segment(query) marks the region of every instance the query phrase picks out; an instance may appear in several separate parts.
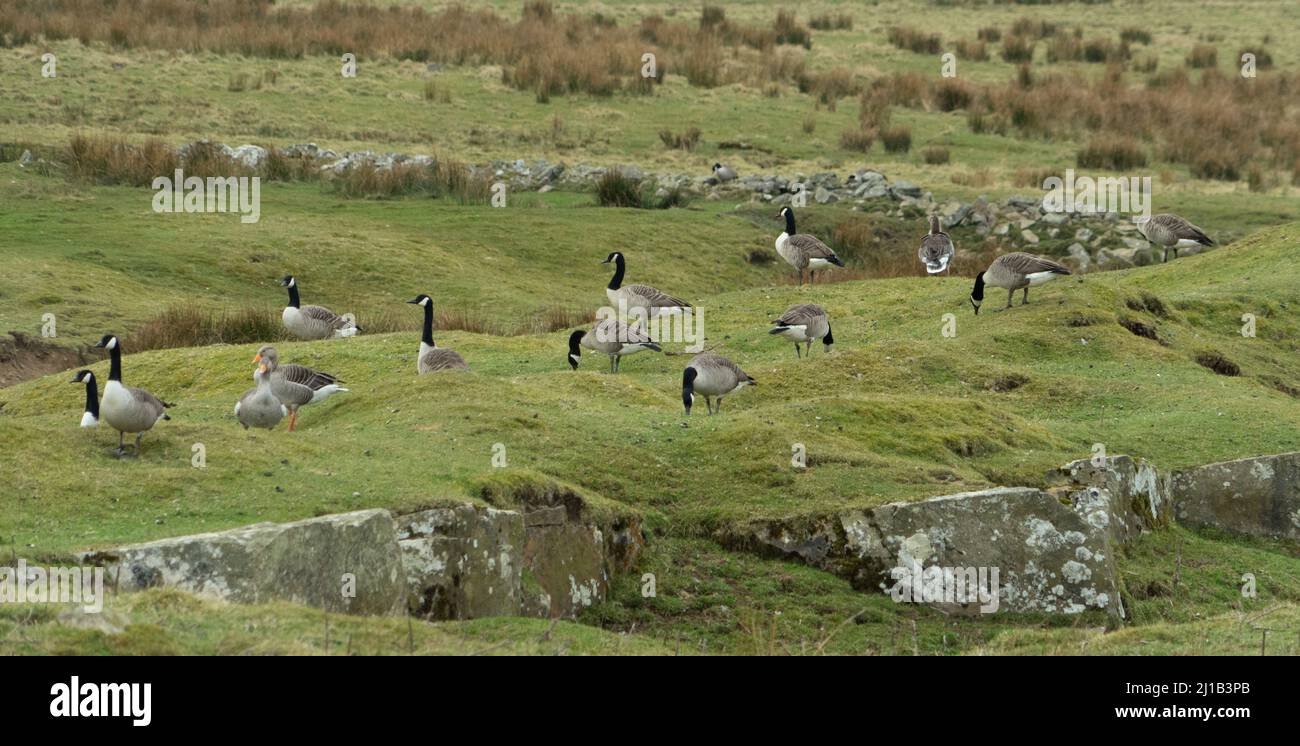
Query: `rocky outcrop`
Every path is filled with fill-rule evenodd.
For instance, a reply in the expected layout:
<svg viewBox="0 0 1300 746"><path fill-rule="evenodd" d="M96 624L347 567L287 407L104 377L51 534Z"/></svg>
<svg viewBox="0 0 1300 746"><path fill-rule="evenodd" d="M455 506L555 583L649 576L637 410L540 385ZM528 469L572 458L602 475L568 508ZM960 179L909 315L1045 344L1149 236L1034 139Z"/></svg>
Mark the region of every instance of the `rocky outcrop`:
<svg viewBox="0 0 1300 746"><path fill-rule="evenodd" d="M427 619L472 619L484 616L534 616L571 618L584 609L607 598L611 574L624 568L624 553L615 541L606 542L606 531L593 522L570 516L564 506L534 508L519 512L465 505L452 508L437 508L401 517L397 535L406 572L409 612ZM637 552L643 540L637 531Z"/></svg>
<svg viewBox="0 0 1300 746"><path fill-rule="evenodd" d="M366 510L281 524L263 523L220 532L172 538L83 555L83 561L107 568L106 585L120 591L134 591L154 587L172 587L241 603L258 603L276 600L289 601L341 613L376 615L400 614L405 604L405 584L394 519L387 510Z"/></svg>
<svg viewBox="0 0 1300 746"><path fill-rule="evenodd" d="M1167 485L1149 464L1123 456L1101 460L1070 463L1051 476L1057 485L1048 490L1028 488L998 488L825 515L756 522L720 533L723 545L803 562L849 579L857 589L897 593L900 581L921 574L943 581L955 575L985 571L997 581L997 600L925 597L926 602L951 611L979 612L997 610L1072 614L1099 608L1117 618L1123 615L1114 558L1116 549L1167 518Z"/></svg>
<svg viewBox="0 0 1300 746"><path fill-rule="evenodd" d="M1243 535L1300 540L1300 452L1217 463L1174 472L1171 478L1171 489L1177 521L1192 526L1208 526Z"/></svg>
<svg viewBox="0 0 1300 746"><path fill-rule="evenodd" d="M516 512L477 508L467 504L458 507L433 509L403 516L399 519L397 536L407 585L408 609L413 615L435 619L457 619L520 614L523 603L521 553L525 538L523 516Z"/></svg>
<svg viewBox="0 0 1300 746"><path fill-rule="evenodd" d="M408 609L412 614L430 619L462 619L505 615L574 618L581 610L606 599L612 574L629 569L644 542L637 524L627 523L623 529L602 526L561 505L530 507L522 512L467 505L434 509L400 517L398 531L408 589Z"/></svg>
<svg viewBox="0 0 1300 746"><path fill-rule="evenodd" d="M645 542L638 517L596 518L576 493L541 491L517 510L506 510L467 503L429 509L395 518L387 510L369 510L282 524L263 523L227 531L181 537L83 554L83 562L107 568L106 585L124 593L155 587L172 587L244 604L284 600L342 613L384 615L407 612L428 619L464 619L507 615L574 618L582 609L606 599L611 575L632 569Z"/></svg>

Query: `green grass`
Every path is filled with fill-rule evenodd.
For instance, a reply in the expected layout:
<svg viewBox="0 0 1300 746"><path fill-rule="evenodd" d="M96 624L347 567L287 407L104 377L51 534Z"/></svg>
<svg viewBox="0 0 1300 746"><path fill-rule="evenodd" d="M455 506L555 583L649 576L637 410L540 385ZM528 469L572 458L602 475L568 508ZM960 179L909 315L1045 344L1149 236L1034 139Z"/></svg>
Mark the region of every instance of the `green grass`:
<svg viewBox="0 0 1300 746"><path fill-rule="evenodd" d="M615 634L577 623L520 618L497 618L433 624L404 618L372 618L337 615L286 603L235 605L198 597L172 590L153 590L116 598L106 608L104 618L122 628L121 633L82 628L58 620L59 607L47 605L0 605L0 651L5 655L523 655L665 655L675 651L647 637Z"/></svg>
<svg viewBox="0 0 1300 746"><path fill-rule="evenodd" d="M0 391L6 480L18 509L0 515L0 535L48 550L66 550L372 506L411 509L435 500L477 498L496 442L507 447L508 468L559 480L664 521L676 534L703 535L730 522L933 496L992 485L1041 484L1046 470L1091 452L1092 444L1149 458L1165 469L1300 448L1294 425L1300 404L1277 386L1300 387L1292 341L1300 330L1287 309L1300 300L1290 275L1263 269L1284 265L1298 227L1288 224L1225 249L1154 267L1064 279L1035 290L1029 306L998 312L1002 297L991 292L979 317L969 313L969 280L928 278L836 283L810 289L770 286L713 295L687 294L703 310L708 344L741 364L760 384L728 398L722 416L681 416L680 374L687 357L646 355L629 358L619 376L609 376L590 355L576 374L566 367L566 332L505 338L459 332L439 334L439 344L459 350L474 372L417 377L412 369L418 335L403 333L281 346L282 358L339 374L353 391L304 410L300 432L244 433L230 409L249 384L254 344L126 355L125 378L177 403L172 419L146 435L144 457L123 462L112 456L113 432L77 428L83 392L60 373ZM833 353L796 361L789 345L767 334L768 322L790 304L815 298L831 313L837 342ZM1240 377L1217 376L1193 360L1203 350L1216 350L1241 366ZM1115 320L1136 318L1156 327L1167 346L1133 335ZM1127 307L1144 293L1161 299L1167 319ZM806 445L810 469L790 468L793 444ZM1244 312L1258 316L1258 337L1239 336ZM1027 381L1011 392L994 391L996 381L1012 375ZM587 295L595 297L606 278L594 262ZM707 213L668 212L709 225L726 222ZM203 444L207 467L191 467L192 448ZM948 312L956 317L956 338L940 334ZM107 363L91 366L105 378ZM707 266L708 253L690 259Z"/></svg>
<svg viewBox="0 0 1300 746"><path fill-rule="evenodd" d="M128 354L125 379L178 404L135 460L113 457L114 432L77 428L84 393L64 372L0 390L1 557L59 560L76 550L370 507L406 510L457 500L512 505L511 490L534 481L558 482L580 491L597 511L645 513L651 542L636 573L614 579L610 602L587 611L579 624L508 618L433 624L340 617L287 604L235 606L159 590L114 600L121 636L68 628L50 607L0 607L0 651L33 654L522 654L1259 654L1259 627L1270 627L1269 654L1298 653L1300 552L1293 546L1173 529L1144 537L1118 559L1129 624L1108 634L1099 616L956 618L860 592L820 570L723 551L710 538L718 527L755 518L822 512L1008 484L1041 485L1046 470L1091 453L1093 444L1151 459L1163 469L1300 448L1297 358L1296 284L1291 259L1300 230L1293 186L1250 194L1245 184L1193 181L1185 168L1154 160L1155 210L1185 214L1227 247L1168 265L1068 278L1034 290L1031 305L1000 313L996 290L976 317L966 302L971 280L957 277L843 282L796 290L784 265L747 263L780 232L770 208L699 199L683 210L596 209L591 195L561 191L514 201L504 210L419 199L348 200L316 184L264 184L260 224L242 225L235 216L153 215L150 190L83 186L0 162L0 329L39 335L43 313L56 314L60 344L82 346L108 331L127 334L168 307L191 304L211 310L282 307L281 275L298 275L305 300L368 319L419 315L403 302L421 291L496 328L513 328L555 306L584 311L604 304L608 251L629 255L629 277L691 300L704 311L709 345L739 363L761 383L727 399L722 415L682 417L679 384L688 357L636 355L613 377L592 356L568 371L564 333L504 337L456 331L437 335L471 362L472 373L416 377L414 332L281 347L282 358L339 373L353 391L304 410L299 433L242 431L230 411L250 382L252 344ZM341 80L335 57L284 60L83 46L72 39L0 50L2 141L58 150L76 133L279 145L311 141L332 149L439 153L466 161L526 158L704 175L720 159L747 173L845 172L866 166L931 189L938 201L1037 193L1014 182L1017 169L1071 168L1083 136L1044 141L970 133L964 114L894 108L893 124L912 128L911 153L853 155L838 149L840 132L857 124L857 101L843 99L833 112L787 85L774 98L746 85L693 89L674 70L653 97L554 96L548 105L502 85L497 67L450 67L432 76L449 100L425 100L425 65L363 57L358 79ZM1163 72L1179 66L1192 46L1212 32L1222 70L1231 74L1237 50L1262 40L1281 70L1295 63L1295 11L1284 3L1195 2L1175 21L1157 4L1118 0L1099 16L1094 5L943 7L945 47L985 26L1044 15L1093 39L1145 24ZM899 71L936 76L939 58L897 50L885 40L889 25L930 26L934 4L911 0L890 5L819 2L798 7L800 21L823 11L854 15L852 31L814 32L809 70L848 67L864 79ZM800 361L765 329L789 304L811 300L830 310L838 343L833 354ZM624 25L650 13L695 19L699 10L613 0L600 9ZM1015 74L990 44L990 62L959 62L959 78L995 84ZM808 208L800 225L823 234L852 213L844 206ZM767 25L778 3L728 5L729 19ZM1241 377L1219 377L1193 361L1210 349L1241 365ZM702 129L695 152L664 149L659 130ZM1041 42L1035 71L1102 75L1103 65L1044 65ZM232 76L275 70L276 81L231 92ZM40 79L38 59L47 49L59 55L59 78ZM1154 326L1163 344L1129 334L1120 318ZM949 148L951 164L927 166L921 153L930 144ZM880 231L891 251L925 228ZM1164 315L1129 307L1146 294L1162 301ZM793 444L806 445L809 469L790 468ZM657 597L641 597L641 572L657 575ZM1258 317L1258 337L1240 337L1243 313ZM1257 576L1258 599L1239 594L1245 572ZM506 446L507 468L492 467L495 444ZM940 334L949 312L958 322L955 339ZM1024 385L999 393L993 384L1014 376ZM517 16L517 0L499 0L499 11ZM957 229L959 251L975 242ZM199 443L207 466L191 465Z"/></svg>
<svg viewBox="0 0 1300 746"><path fill-rule="evenodd" d="M243 224L236 215L153 214L151 190L122 187L74 187L2 164L0 174L6 207L0 218L0 242L22 250L6 254L7 269L0 281L0 328L40 335L43 313L55 313L62 342L80 343L110 330L131 330L171 305L191 303L213 309L282 308L288 299L278 280L288 272L298 277L304 301L355 314L363 328L369 315L408 315L418 325L418 311L402 304L420 292L430 293L439 308L453 308L510 328L551 307L590 309L606 302L604 289L613 271L600 263L611 250L629 255L628 282L648 282L677 295L693 296L757 283L771 274L744 261L750 250L769 247L778 231L772 218L770 235L738 217L716 217L726 209L720 203L704 202L689 210L596 209L592 196L569 193L542 195L531 208L464 207L447 200L353 200L334 197L313 184L265 184L259 223Z"/></svg>

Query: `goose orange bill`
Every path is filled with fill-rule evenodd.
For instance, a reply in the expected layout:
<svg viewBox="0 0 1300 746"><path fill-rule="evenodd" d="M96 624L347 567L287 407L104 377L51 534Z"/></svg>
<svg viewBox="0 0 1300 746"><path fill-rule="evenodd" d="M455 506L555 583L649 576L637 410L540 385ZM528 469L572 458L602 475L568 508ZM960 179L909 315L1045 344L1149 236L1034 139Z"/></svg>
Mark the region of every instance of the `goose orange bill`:
<svg viewBox="0 0 1300 746"><path fill-rule="evenodd" d="M261 361L262 357L261 352L257 353L253 359L253 363L254 361L256 363Z"/></svg>

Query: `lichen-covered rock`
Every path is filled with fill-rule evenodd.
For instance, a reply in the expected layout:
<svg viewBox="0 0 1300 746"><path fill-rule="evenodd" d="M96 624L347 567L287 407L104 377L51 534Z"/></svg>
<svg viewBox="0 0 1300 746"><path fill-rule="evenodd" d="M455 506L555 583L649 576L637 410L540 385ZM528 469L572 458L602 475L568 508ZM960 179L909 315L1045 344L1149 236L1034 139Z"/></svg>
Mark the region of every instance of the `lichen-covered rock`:
<svg viewBox="0 0 1300 746"><path fill-rule="evenodd" d="M589 516L581 498L572 492L530 495L518 511L465 505L427 510L400 517L398 533L409 590L408 607L412 614L431 619L466 619L489 616L513 615L572 618L585 608L606 598L611 574L632 570L645 543L639 519L627 517L603 525Z"/></svg>
<svg viewBox="0 0 1300 746"><path fill-rule="evenodd" d="M737 529L725 530L719 537L726 546L798 560L849 579L860 590L896 594L901 582L899 574L985 572L994 582L995 599L976 600L953 598L927 602L953 612L997 611L1075 613L1100 608L1115 616L1121 613L1110 537L1106 527L1089 521L1088 516L1040 489L1001 488L939 497L912 503L894 503L875 508L779 521L762 521Z"/></svg>
<svg viewBox="0 0 1300 746"><path fill-rule="evenodd" d="M1106 527L1113 541L1124 547L1144 531L1160 528L1171 523L1173 516L1168 479L1160 474L1153 464L1124 454L1100 459L1084 459L1065 464L1054 476L1067 481L1066 491L1075 509L1091 522Z"/></svg>
<svg viewBox="0 0 1300 746"><path fill-rule="evenodd" d="M82 555L85 562L106 567L106 585L127 592L158 586L171 587L242 603L257 603L279 600L303 604L331 611L354 614L385 615L401 613L405 606L405 580L393 516L386 510L366 510L281 524L263 523L226 531L173 538Z"/></svg>
<svg viewBox="0 0 1300 746"><path fill-rule="evenodd" d="M563 506L533 510L526 514L527 538L523 561L551 601L549 617L572 617L585 608L605 599L608 591L609 577L606 566L605 543L601 529L593 524L569 521Z"/></svg>
<svg viewBox="0 0 1300 746"><path fill-rule="evenodd" d="M456 507L433 509L399 517L397 535L406 575L409 613L424 618L458 620L492 616L520 614L522 577L522 553L525 535L523 516L516 512L477 507L467 504Z"/></svg>
<svg viewBox="0 0 1300 746"><path fill-rule="evenodd" d="M1244 535L1300 540L1300 453L1290 453L1211 464L1173 472L1171 490L1178 522L1194 526L1209 526Z"/></svg>

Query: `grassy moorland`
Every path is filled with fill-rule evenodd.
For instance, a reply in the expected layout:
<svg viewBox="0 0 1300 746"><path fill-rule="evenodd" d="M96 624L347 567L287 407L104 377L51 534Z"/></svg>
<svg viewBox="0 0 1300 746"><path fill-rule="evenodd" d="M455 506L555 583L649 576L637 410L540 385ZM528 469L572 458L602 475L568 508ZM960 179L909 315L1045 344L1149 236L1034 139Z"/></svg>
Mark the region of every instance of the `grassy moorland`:
<svg viewBox="0 0 1300 746"><path fill-rule="evenodd" d="M712 541L715 529L746 520L918 499L993 485L1042 484L1046 470L1089 454L1094 444L1151 459L1164 469L1300 448L1299 292L1291 259L1300 230L1293 175L1295 97L1281 76L1295 69L1296 9L1284 3L1199 2L1175 19L1151 2L1052 5L1053 32L1027 30L1036 8L945 2L941 50L986 31L988 59L958 61L972 104L945 112L934 101L939 54L896 47L890 28L926 29L937 9L929 2L800 5L797 23L812 24L811 47L766 44L779 3L728 5L717 80L705 86L686 46L701 14L662 3L555 3L554 12L610 26L609 50L641 49L637 25L656 13L672 28L653 37L669 75L647 95L625 88L591 92L610 72L575 67L576 89L542 96L500 40L536 33L553 55L558 21L522 21L519 2L494 3L501 35L462 59L363 49L358 78L340 79L336 51L310 47L278 55L226 33L156 34L146 22L76 26L71 18L17 39L53 16L4 21L22 1L0 0L0 328L38 336L46 313L58 320L57 344L79 347L112 330L130 340L169 322L175 309L275 317L285 298L277 280L288 271L300 277L304 301L354 313L371 332L350 340L280 344L282 358L339 374L351 391L303 411L300 431L244 432L230 411L249 383L256 341L127 352L124 378L178 405L146 439L141 458L116 459L112 430L77 428L84 391L64 371L0 389L0 557L60 558L75 550L371 507L407 510L450 501L510 501L513 488L544 481L580 491L599 511L637 511L647 516L651 542L642 564L659 578L659 596L643 600L634 576L616 580L610 599L575 624L503 619L441 624L333 617L291 605L232 606L159 590L113 601L123 635L71 628L47 608L0 607L0 651L26 653L514 653L1041 654L1259 653L1259 628L1293 629L1300 618L1300 552L1293 546L1172 529L1144 537L1119 560L1130 624L1106 633L1103 619L953 618L864 594L825 572L725 551ZM1042 172L1063 172L1132 95L1173 90L1161 104L1192 119L1119 136L1122 155L1134 140L1146 163L1105 170L1154 177L1157 209L1181 212L1219 238L1224 248L1164 265L1065 278L1033 291L1030 305L1001 312L996 290L976 317L967 303L970 277L881 279L867 270L887 254L912 263L916 226L872 223L880 248L850 257L850 279L798 290L784 264L755 261L780 230L769 205L697 198L683 210L598 209L591 194L563 191L518 197L506 210L439 199L352 199L321 183L264 183L258 224L227 215L155 215L146 188L99 186L12 162L25 148L57 160L75 134L179 144L196 139L443 154L466 162L524 158L702 174L718 159L764 174L875 168L933 190L938 201L1034 192ZM590 355L576 373L565 362L567 331L604 303L608 251L627 253L629 277L691 300L703 312L707 344L759 379L712 418L680 411L681 354L632 356L615 377ZM828 308L838 344L803 361L765 330L790 303L811 301ZM1089 96L1109 66L1071 58L1075 26L1088 29L1081 40L1133 38L1113 108L1076 94L1052 99L1074 75ZM418 311L401 302L427 291L445 313L436 340L469 360L471 373L415 376ZM1276 103L1252 121L1231 119L1236 52L1267 48ZM875 116L872 81L890 78L888 127L908 129L910 149L846 151L840 138ZM1033 40L1032 75L1063 77L1023 95L1004 91L1019 65L1000 56L1006 37L1044 33ZM807 208L800 226L827 237L841 221L876 218L843 204ZM1234 178L1200 178L1204 152L1225 152L1241 168ZM1025 122L976 132L971 106L994 121L1022 103ZM962 226L953 232L965 257L999 250ZM665 148L660 131L702 130L695 150ZM1269 639L1269 654L1300 652L1290 632ZM58 55L58 78L39 78L41 52ZM1259 577L1259 598L1240 597L1242 573ZM808 469L790 467L793 445L807 447ZM948 163L926 163L923 149L946 148ZM1226 131L1239 133L1219 143L1188 138ZM1255 316L1257 336L1241 336L1244 314ZM505 446L508 466L492 466L496 445Z"/></svg>
<svg viewBox="0 0 1300 746"><path fill-rule="evenodd" d="M142 459L121 462L111 455L112 433L77 429L82 392L59 373L0 391L11 496L22 508L0 517L0 534L55 551L373 506L407 509L445 498L475 498L492 474L492 446L505 444L511 470L564 483L662 519L673 534L704 535L725 521L933 496L992 484L1039 484L1046 469L1088 454L1093 443L1153 459L1164 468L1298 449L1295 351L1297 291L1289 275L1266 270L1283 262L1298 228L1288 224L1220 250L1155 267L1067 278L1032 293L1030 305L999 312L1000 296L989 295L983 314L970 314L966 278L839 282L809 290L777 285L691 297L703 311L708 345L742 364L761 384L728 398L723 416L682 418L679 387L684 356L630 357L621 375L611 376L590 356L577 373L566 366L566 331L507 337L461 332L441 333L439 343L463 353L473 373L417 377L412 363L418 338L411 332L281 345L282 357L339 374L353 390L305 411L301 432L244 433L230 415L234 400L248 387L254 344L190 348L125 356L126 379L177 403L172 419L149 434ZM789 346L765 333L769 322L789 304L815 297L832 315L837 343L832 353L798 361ZM1218 375L1197 360L1216 355L1239 367L1240 376ZM788 466L793 443L806 444L811 468L799 472ZM199 442L206 448L206 468L191 467L191 450ZM1257 317L1257 337L1241 336L1241 316ZM600 266L592 259L591 296L604 284ZM955 314L956 337L943 336L944 314ZM419 289L389 290L395 304ZM91 367L105 378L106 362Z"/></svg>

